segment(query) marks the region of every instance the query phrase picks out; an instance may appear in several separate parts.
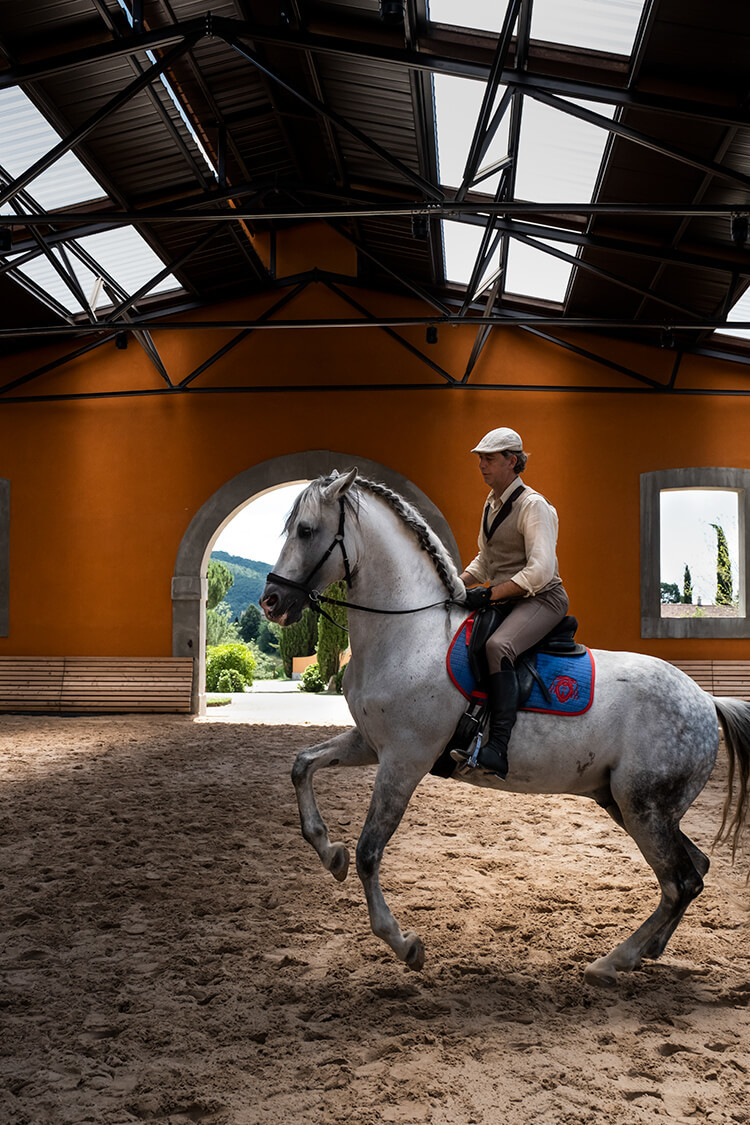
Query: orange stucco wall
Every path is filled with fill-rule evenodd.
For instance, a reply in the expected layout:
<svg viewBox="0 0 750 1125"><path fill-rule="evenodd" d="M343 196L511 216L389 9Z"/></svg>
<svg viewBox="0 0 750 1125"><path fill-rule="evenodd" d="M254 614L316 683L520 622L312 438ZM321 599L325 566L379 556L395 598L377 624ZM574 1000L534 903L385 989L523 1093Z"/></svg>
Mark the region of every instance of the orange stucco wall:
<svg viewBox="0 0 750 1125"><path fill-rule="evenodd" d="M0 640L0 655L169 655L171 651L170 583L180 540L196 511L227 480L260 461L309 448L348 449L408 476L442 510L453 529L465 561L472 557L484 490L470 448L489 427L508 424L520 431L531 454L526 479L550 498L560 513L559 563L584 640L592 646L641 650L670 658L750 658L750 641L640 639L639 475L644 471L691 466L750 467L750 399L632 394L633 381L514 329L495 331L474 372L474 389L452 389L382 331L369 328L340 332L316 330L253 333L191 386L209 389L247 383L268 389L256 394L205 393L0 406L0 476L11 481L10 633ZM150 390L164 384L133 341L125 352L108 345L17 390L17 394L95 393L125 386ZM307 236L293 231L279 252L286 271L311 268L353 269L349 246L323 239L317 226ZM156 331L153 335L173 380L185 377L232 333ZM674 355L659 350L578 336L578 342L652 377L668 379ZM468 328L441 329L438 345L425 345L423 328L410 328L402 334L444 368L461 376L475 336ZM686 358L677 385L740 386L746 376L730 363ZM352 316L356 313L320 284L313 284L280 315L287 317ZM425 315L420 302L358 291L355 297L375 312ZM196 320L256 315L278 298L276 293L194 315ZM58 354L50 349L3 360L3 384ZM434 389L316 390L316 383L432 384ZM482 389L482 383L588 387L574 392ZM310 385L310 391L283 392L287 385ZM619 393L599 393L599 387L620 387Z"/></svg>

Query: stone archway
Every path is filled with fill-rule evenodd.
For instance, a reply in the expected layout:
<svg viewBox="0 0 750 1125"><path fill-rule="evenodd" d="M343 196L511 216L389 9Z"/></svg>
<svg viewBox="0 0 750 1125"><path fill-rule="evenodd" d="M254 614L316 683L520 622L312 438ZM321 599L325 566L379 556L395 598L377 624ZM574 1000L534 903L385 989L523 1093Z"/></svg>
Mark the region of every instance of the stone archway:
<svg viewBox="0 0 750 1125"><path fill-rule="evenodd" d="M216 491L194 516L183 537L178 551L172 583L173 626L172 651L174 656L193 657L196 661L191 711L201 714L205 706L203 695L205 680L205 615L207 592L206 572L211 550L219 534L241 508L254 498L276 487L298 481L310 480L336 469L343 470L356 464L363 476L380 481L397 491L418 509L442 541L460 569L458 549L449 525L440 511L425 494L403 475L375 461L349 454L324 450L315 450L286 455L263 462L237 475Z"/></svg>

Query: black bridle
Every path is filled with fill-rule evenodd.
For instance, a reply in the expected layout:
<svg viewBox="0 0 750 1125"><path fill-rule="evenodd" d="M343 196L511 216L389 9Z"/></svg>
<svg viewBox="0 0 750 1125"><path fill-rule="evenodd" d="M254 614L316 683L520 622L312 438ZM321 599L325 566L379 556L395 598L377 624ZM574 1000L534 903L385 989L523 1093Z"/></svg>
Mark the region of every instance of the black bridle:
<svg viewBox="0 0 750 1125"><path fill-rule="evenodd" d="M447 609L453 604L457 604L452 597L423 606L410 609L392 610L369 607L329 597L310 587L313 580L338 545L342 554L345 572L345 580L348 588L352 587L352 575L344 539L345 513L345 500L339 499L340 510L338 530L330 545L304 581L300 582L272 572L268 574L267 581L303 592L314 611L321 614L344 631L348 631L332 619L321 607L321 603L382 615L408 615L441 606Z"/></svg>

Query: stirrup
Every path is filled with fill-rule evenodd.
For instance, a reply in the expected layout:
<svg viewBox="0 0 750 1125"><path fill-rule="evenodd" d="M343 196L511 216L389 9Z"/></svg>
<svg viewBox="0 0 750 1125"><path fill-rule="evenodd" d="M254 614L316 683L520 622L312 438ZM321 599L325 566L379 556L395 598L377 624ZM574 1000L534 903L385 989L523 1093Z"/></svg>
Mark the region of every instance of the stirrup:
<svg viewBox="0 0 750 1125"><path fill-rule="evenodd" d="M479 768L482 772L491 776L495 776L502 780L507 780L508 767L507 754L505 764L505 772L503 773L494 768L486 766L479 761L480 753L482 746L481 740L478 740L473 749L454 749L450 751L450 756L458 765L460 771L466 772L470 769ZM499 764L502 770L503 764L501 759Z"/></svg>

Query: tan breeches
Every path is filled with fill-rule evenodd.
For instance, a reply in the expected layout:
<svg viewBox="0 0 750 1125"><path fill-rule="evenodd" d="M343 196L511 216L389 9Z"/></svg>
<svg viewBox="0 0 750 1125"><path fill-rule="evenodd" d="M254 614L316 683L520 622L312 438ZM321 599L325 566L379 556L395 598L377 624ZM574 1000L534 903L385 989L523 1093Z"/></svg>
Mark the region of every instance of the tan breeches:
<svg viewBox="0 0 750 1125"><path fill-rule="evenodd" d="M560 585L550 590L542 591L535 596L518 600L509 614L487 642L486 651L490 673L501 672L504 660L513 665L518 655L539 642L566 615L568 608L568 598L564 587Z"/></svg>

